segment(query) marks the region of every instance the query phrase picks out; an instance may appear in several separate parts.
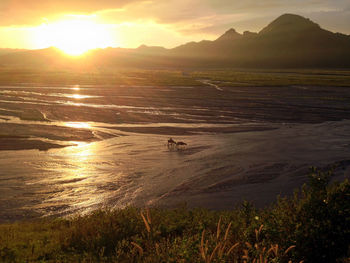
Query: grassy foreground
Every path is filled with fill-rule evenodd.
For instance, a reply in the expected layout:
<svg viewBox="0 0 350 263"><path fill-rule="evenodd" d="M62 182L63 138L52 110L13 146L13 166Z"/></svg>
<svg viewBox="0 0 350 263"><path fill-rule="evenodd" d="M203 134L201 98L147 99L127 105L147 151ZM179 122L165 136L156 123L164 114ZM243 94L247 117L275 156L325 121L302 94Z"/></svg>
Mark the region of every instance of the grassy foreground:
<svg viewBox="0 0 350 263"><path fill-rule="evenodd" d="M256 209L253 205L247 202L230 211L213 211L202 209L188 209L184 207L171 210L155 208L143 210L131 207L113 211L97 211L89 215L68 219L43 219L31 222L22 222L0 225L0 262L260 262L349 262L350 218L350 184L348 180L341 183L328 184L332 173L326 173L313 169L308 183L291 198L278 198L276 204L261 210Z"/></svg>

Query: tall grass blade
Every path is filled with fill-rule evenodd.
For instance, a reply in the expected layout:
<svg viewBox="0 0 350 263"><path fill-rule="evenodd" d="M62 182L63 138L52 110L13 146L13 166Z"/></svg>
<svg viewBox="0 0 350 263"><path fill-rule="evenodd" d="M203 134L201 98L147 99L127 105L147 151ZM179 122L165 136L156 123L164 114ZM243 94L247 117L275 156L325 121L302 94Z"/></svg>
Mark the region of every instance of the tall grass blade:
<svg viewBox="0 0 350 263"><path fill-rule="evenodd" d="M141 211L141 216L142 218L148 233L150 233L150 226L143 213Z"/></svg>
<svg viewBox="0 0 350 263"><path fill-rule="evenodd" d="M220 217L218 222L217 229L217 234L216 239L219 240L221 229L220 230L221 221L221 217Z"/></svg>

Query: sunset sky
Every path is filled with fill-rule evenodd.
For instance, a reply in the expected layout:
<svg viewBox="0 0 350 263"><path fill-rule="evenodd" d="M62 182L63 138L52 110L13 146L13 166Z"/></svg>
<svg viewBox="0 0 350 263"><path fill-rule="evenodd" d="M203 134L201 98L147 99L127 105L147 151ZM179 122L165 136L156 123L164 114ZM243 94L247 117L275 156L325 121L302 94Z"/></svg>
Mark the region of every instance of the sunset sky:
<svg viewBox="0 0 350 263"><path fill-rule="evenodd" d="M64 49L69 44L72 51L84 42L84 49L109 46L116 47L136 47L142 44L173 47L186 42L207 39L214 39L231 27L235 28L239 33L248 30L257 32L282 13L293 13L305 16L320 24L324 28L334 31L350 34L350 0L344 0L232 0L92 0L0 0L0 48L24 48L35 49L53 46L58 46ZM73 39L79 39L75 43Z"/></svg>

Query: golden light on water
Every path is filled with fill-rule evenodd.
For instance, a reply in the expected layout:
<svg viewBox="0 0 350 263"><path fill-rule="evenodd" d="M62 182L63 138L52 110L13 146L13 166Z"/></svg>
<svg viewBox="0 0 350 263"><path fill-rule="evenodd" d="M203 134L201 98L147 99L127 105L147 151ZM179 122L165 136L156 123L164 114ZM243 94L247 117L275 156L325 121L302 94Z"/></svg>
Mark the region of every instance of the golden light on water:
<svg viewBox="0 0 350 263"><path fill-rule="evenodd" d="M78 145L78 149L79 149L74 155L76 159L80 165L82 167L79 169L87 169L86 164L82 165L84 163L81 161L85 161L89 159L93 159L94 152L92 147L91 146L91 145L86 144L84 145Z"/></svg>
<svg viewBox="0 0 350 263"><path fill-rule="evenodd" d="M84 95L77 94L73 94L68 96L67 97L75 99L82 99L89 98L92 96Z"/></svg>
<svg viewBox="0 0 350 263"><path fill-rule="evenodd" d="M67 122L66 121L65 126L73 128L80 128L87 129L91 128L91 125L89 123L85 122Z"/></svg>
<svg viewBox="0 0 350 263"><path fill-rule="evenodd" d="M72 91L73 90L79 91L80 89L80 85L75 85L72 87Z"/></svg>
<svg viewBox="0 0 350 263"><path fill-rule="evenodd" d="M73 19L58 21L53 23L41 25L37 30L36 41L40 46L53 46L61 50L65 53L72 56L78 56L92 49L101 48L105 48L113 45L114 39L108 27L105 25L97 23L85 17L80 17L78 16Z"/></svg>
<svg viewBox="0 0 350 263"><path fill-rule="evenodd" d="M88 143L87 142L79 141L69 141L69 143L74 145L75 146L79 148L80 147L82 147L88 145Z"/></svg>

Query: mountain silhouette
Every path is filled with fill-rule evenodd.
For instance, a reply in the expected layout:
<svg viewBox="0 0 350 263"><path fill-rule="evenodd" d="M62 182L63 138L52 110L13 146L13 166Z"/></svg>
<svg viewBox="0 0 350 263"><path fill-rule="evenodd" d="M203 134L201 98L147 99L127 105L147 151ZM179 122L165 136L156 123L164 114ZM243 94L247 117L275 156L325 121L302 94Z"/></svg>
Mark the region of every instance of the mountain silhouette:
<svg viewBox="0 0 350 263"><path fill-rule="evenodd" d="M227 31L221 36L216 40L216 42L227 41L232 41L238 39L239 39L243 36L241 34L237 33L235 29L232 28Z"/></svg>
<svg viewBox="0 0 350 263"><path fill-rule="evenodd" d="M185 44L170 51L177 55L187 54L193 61L195 58L212 66L255 67L350 67L350 37L346 35L338 33L333 33L323 29L317 24L301 16L290 14L286 14L279 17L258 33L245 32L243 36L237 33L233 30L230 30L214 41Z"/></svg>
<svg viewBox="0 0 350 263"><path fill-rule="evenodd" d="M290 14L284 14L272 22L266 27L259 32L260 35L268 35L291 34L295 34L306 33L312 31L316 31L321 29L319 25L315 23L308 19L298 15Z"/></svg>
<svg viewBox="0 0 350 263"><path fill-rule="evenodd" d="M321 68L350 68L350 36L344 34L327 31L312 21L299 15L289 14L283 14L257 33L246 31L242 34L231 28L215 40L211 41L205 40L198 42L192 42L170 49L166 49L162 47L150 47L143 45L136 49L111 48L89 51L80 64L102 67L130 67L153 68L217 68L238 67L271 68L290 68L295 67L304 68L308 67ZM0 56L0 66L46 66L54 65L59 67L66 63L71 66L71 59L62 55L54 49L36 51L8 52ZM80 63L75 60L75 64Z"/></svg>

